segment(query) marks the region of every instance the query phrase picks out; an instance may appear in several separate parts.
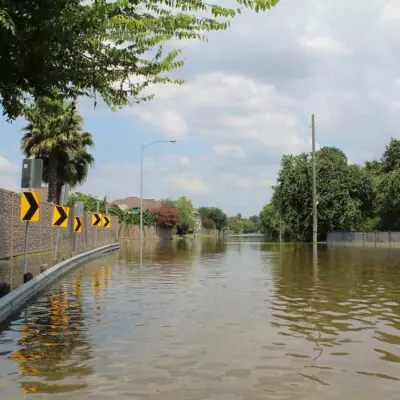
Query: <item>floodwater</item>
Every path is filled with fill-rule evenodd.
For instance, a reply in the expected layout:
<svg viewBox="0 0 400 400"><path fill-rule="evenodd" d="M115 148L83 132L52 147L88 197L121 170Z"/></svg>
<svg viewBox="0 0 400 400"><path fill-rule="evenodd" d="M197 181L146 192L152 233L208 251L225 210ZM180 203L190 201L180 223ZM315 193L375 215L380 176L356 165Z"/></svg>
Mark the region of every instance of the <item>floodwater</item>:
<svg viewBox="0 0 400 400"><path fill-rule="evenodd" d="M136 247L126 246L119 252L94 261L73 271L6 324L0 327L0 399L105 399L109 398L143 400L248 400L269 399L354 400L399 399L400 387L400 253L371 249L321 249L317 261L306 247L290 245L283 246L260 243L255 239L229 238L225 241L190 240L164 244L146 243L142 266Z"/></svg>

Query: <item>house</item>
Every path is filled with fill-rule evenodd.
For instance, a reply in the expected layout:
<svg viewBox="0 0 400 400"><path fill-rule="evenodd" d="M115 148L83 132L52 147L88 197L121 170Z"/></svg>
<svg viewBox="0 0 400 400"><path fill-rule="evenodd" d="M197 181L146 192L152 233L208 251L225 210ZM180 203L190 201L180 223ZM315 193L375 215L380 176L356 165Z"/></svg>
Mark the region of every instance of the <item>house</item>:
<svg viewBox="0 0 400 400"><path fill-rule="evenodd" d="M140 209L140 198L138 197L127 197L127 198L120 200L116 200L111 203L118 205L122 210L126 211L132 209ZM161 202L158 201L154 199L143 199L143 208L144 210L148 209L157 208L161 206Z"/></svg>

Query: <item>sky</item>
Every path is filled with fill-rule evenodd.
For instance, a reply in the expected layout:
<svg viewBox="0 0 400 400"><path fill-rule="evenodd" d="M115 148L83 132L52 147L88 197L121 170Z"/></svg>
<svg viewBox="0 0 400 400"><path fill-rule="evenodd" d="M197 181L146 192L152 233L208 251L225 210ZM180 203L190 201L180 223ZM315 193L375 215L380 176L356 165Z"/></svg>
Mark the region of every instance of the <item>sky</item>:
<svg viewBox="0 0 400 400"><path fill-rule="evenodd" d="M175 42L182 50L187 65L173 75L185 79L186 84L154 87L155 100L112 113L103 103L94 108L90 100L80 100L79 109L85 120L85 129L93 134L96 144L93 150L96 162L85 184L79 190L93 195L115 199L140 195L140 145L155 140L177 140L176 144L162 143L145 148L144 177L144 197L149 198L176 198L184 195L193 200L195 206L219 206L229 215L241 214L247 216L258 213L270 198L282 155L311 150L310 114L315 113L318 146L336 146L344 150L350 161L359 163L380 157L390 137L399 137L400 117L400 0L282 0L276 8L261 14L246 12L234 20L230 30L208 34L208 42ZM19 191L21 162L19 142L24 121L19 120L10 124L0 117L0 187Z"/></svg>

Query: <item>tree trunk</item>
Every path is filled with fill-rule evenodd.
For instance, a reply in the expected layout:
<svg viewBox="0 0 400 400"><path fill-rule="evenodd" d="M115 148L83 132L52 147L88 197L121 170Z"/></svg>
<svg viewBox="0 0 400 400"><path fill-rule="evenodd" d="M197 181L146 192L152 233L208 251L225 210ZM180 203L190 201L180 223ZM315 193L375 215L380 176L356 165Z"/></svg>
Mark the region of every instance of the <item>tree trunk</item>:
<svg viewBox="0 0 400 400"><path fill-rule="evenodd" d="M58 153L55 152L51 153L49 158L48 173L48 202L57 203L57 165L58 159L57 154Z"/></svg>
<svg viewBox="0 0 400 400"><path fill-rule="evenodd" d="M59 206L61 203L61 199L63 184L61 182L57 181L56 190L56 202Z"/></svg>

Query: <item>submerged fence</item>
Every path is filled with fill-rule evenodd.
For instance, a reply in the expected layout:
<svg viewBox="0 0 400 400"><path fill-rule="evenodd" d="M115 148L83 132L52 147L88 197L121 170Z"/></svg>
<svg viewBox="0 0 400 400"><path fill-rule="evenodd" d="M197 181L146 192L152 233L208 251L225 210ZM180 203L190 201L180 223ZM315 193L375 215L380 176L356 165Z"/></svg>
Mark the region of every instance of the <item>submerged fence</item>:
<svg viewBox="0 0 400 400"><path fill-rule="evenodd" d="M353 245L361 247L400 247L400 232L381 232L377 231L371 232L340 231L338 232L328 232L327 237L327 245Z"/></svg>

